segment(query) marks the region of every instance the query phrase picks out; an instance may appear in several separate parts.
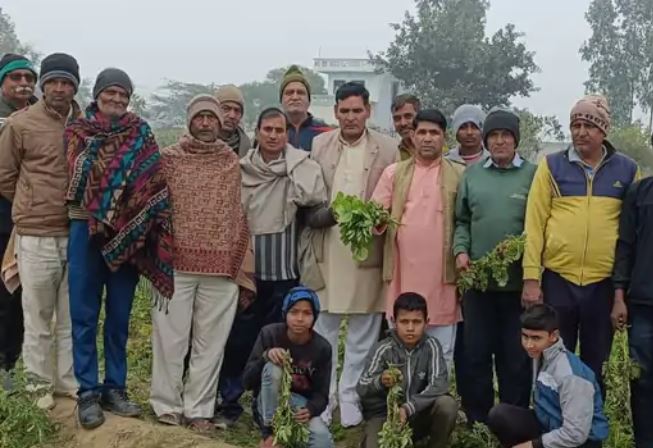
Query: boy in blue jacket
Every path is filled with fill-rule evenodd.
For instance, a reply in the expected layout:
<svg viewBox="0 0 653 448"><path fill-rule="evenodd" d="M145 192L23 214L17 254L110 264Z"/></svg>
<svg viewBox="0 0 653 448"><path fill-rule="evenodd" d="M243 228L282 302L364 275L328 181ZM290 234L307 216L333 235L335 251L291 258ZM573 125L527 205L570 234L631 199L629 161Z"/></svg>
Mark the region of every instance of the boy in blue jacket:
<svg viewBox="0 0 653 448"><path fill-rule="evenodd" d="M517 448L600 448L608 435L608 423L604 414L601 392L593 371L574 354L566 350L559 333L559 321L555 309L545 304L537 304L527 309L521 316L522 336L522 346L533 360L533 370L536 381L533 398L533 410L523 408L503 403L496 406L491 410L488 421L488 425L504 447Z"/></svg>

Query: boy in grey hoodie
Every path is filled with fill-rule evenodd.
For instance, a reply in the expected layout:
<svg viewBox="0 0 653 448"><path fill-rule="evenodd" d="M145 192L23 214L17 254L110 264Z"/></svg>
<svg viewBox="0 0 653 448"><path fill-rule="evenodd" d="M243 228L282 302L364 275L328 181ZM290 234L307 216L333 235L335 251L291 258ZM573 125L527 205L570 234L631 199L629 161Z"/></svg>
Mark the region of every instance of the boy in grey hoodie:
<svg viewBox="0 0 653 448"><path fill-rule="evenodd" d="M388 370L392 366L397 366L401 371L401 377L404 402L400 409L401 418L404 423L412 426L414 441L429 436L428 448L443 448L448 446L451 433L454 429L458 407L456 401L448 394L449 388L447 369L441 346L437 340L427 335L425 331L428 321L426 300L417 293L402 293L395 302L393 312L393 322L395 327L387 338L377 343L368 356L365 369L356 388L361 400L365 422L363 448L378 448L378 434L387 417L387 408L386 403L388 390L395 384Z"/></svg>

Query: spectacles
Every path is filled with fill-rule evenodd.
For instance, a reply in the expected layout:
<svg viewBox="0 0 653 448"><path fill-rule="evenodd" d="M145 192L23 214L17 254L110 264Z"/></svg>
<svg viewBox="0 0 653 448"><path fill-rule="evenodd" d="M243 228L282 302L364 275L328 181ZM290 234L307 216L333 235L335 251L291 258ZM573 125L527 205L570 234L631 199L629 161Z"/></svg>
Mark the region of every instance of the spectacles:
<svg viewBox="0 0 653 448"><path fill-rule="evenodd" d="M31 73L11 73L7 75L12 81L18 82L22 79L26 79L24 80L30 83L31 83L35 81L35 76Z"/></svg>

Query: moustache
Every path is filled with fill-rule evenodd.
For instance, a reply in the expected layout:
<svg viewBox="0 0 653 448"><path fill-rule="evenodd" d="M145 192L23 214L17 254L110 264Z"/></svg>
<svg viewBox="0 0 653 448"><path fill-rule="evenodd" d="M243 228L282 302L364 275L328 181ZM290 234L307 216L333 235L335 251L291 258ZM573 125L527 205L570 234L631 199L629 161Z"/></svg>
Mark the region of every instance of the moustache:
<svg viewBox="0 0 653 448"><path fill-rule="evenodd" d="M15 93L20 94L24 94L22 93L28 94L32 94L34 91L35 90L31 87L27 86L20 86L15 88Z"/></svg>

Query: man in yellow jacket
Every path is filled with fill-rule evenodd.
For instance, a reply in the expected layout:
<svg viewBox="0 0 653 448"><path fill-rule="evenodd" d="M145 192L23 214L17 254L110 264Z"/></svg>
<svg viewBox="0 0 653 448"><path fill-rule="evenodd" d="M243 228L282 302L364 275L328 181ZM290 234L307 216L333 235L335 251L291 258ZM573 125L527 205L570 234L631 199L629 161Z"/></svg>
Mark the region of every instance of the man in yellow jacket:
<svg viewBox="0 0 653 448"><path fill-rule="evenodd" d="M572 146L567 150L549 155L539 164L528 199L525 228L527 241L523 263L524 273L523 304L527 306L542 300L557 309L560 319L560 333L568 349L573 352L580 340L581 359L592 368L598 379L602 379L602 366L609 356L613 332L610 317L614 293L611 279L622 199L631 183L639 177L638 167L634 161L617 151L606 138L610 125L610 112L606 99L600 96L586 96L573 107L570 118Z"/></svg>

